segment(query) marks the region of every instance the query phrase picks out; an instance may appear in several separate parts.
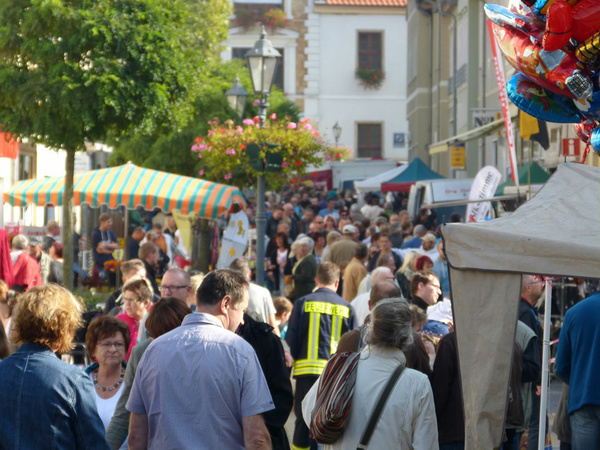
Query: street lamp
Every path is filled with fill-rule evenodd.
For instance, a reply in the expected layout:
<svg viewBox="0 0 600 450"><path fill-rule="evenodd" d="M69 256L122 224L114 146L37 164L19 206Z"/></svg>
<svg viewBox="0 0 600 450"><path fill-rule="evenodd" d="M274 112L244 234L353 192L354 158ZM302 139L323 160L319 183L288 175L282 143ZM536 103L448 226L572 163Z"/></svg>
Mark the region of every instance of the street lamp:
<svg viewBox="0 0 600 450"><path fill-rule="evenodd" d="M263 25L259 40L255 42L254 47L245 54L253 88L254 94L259 97L259 115L261 123L263 127L266 119L266 111L268 104L267 100L271 90L277 66L277 61L282 55L275 49L270 41L266 39L266 32ZM256 283L260 285L264 285L265 253L266 213L265 208L265 175L264 171L258 175L256 224L257 232L256 265Z"/></svg>
<svg viewBox="0 0 600 450"><path fill-rule="evenodd" d="M227 100L230 106L237 114L241 118L243 114L245 108L247 97L249 96L248 92L244 89L239 80L239 76L236 76L235 80L231 87L225 94Z"/></svg>
<svg viewBox="0 0 600 450"><path fill-rule="evenodd" d="M333 127L333 130L336 146L338 145L338 142L341 135L342 129L342 128L337 121Z"/></svg>

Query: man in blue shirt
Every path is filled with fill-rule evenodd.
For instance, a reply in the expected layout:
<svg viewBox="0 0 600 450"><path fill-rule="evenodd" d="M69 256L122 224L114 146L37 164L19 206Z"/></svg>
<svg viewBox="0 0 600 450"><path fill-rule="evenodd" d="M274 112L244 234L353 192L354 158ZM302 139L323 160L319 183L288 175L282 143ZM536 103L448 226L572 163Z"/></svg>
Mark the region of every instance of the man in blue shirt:
<svg viewBox="0 0 600 450"><path fill-rule="evenodd" d="M600 391L598 384L600 369L600 292L595 292L591 296L572 307L566 313L560 335L557 352L556 365L557 374L569 384L570 389L569 393L568 410L572 432L572 446L573 450L584 449L600 449Z"/></svg>
<svg viewBox="0 0 600 450"><path fill-rule="evenodd" d="M319 215L322 217L329 215L333 216L333 217L336 221L336 223L339 219L339 210L335 209L335 206L336 202L335 198L328 198L327 201L327 206L319 211Z"/></svg>
<svg viewBox="0 0 600 450"><path fill-rule="evenodd" d="M126 408L131 412L128 441L129 449L199 448L204 449L271 449L271 440L261 414L275 408L255 351L246 341L234 333L243 320L243 315L248 305L248 284L243 275L229 270L218 270L208 273L197 291L197 312L186 316L181 326L157 338L147 349L139 364Z"/></svg>

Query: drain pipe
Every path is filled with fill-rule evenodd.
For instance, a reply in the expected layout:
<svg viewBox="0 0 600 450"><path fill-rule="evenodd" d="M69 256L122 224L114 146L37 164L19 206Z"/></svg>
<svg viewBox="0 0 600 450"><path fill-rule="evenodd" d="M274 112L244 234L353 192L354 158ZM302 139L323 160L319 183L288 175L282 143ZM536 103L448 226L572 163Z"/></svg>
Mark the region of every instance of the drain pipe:
<svg viewBox="0 0 600 450"><path fill-rule="evenodd" d="M430 95L429 98L430 102L429 109L429 140L432 141L432 135L433 131L431 123L432 123L433 99L433 30L433 14L437 7L436 3L431 0L417 0L416 5L417 9L429 17L430 43L430 56L429 85L429 91ZM423 9L421 5L423 3L429 5L433 8L430 10Z"/></svg>
<svg viewBox="0 0 600 450"><path fill-rule="evenodd" d="M453 136L456 136L457 132L457 79L456 81L457 74L457 20L456 15L452 13L444 12L443 8L446 3L449 3L449 0L441 0L439 11L440 14L445 17L450 17L453 21L453 59L452 57L453 72Z"/></svg>

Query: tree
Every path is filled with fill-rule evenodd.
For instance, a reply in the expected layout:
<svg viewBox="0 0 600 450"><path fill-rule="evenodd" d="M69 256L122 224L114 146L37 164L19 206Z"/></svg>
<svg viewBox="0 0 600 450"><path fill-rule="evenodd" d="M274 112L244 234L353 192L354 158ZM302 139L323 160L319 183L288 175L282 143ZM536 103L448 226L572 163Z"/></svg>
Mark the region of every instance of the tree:
<svg viewBox="0 0 600 450"><path fill-rule="evenodd" d="M65 187L63 198L63 232L66 237L72 234L73 173L75 152L84 149L85 141L103 141L108 135L117 136L132 130L150 132L165 124L185 122L191 116L193 100L199 87L198 68L217 55L216 46L227 36L227 18L230 13L229 3L218 0L195 1L191 0L1 0L0 6L0 122L5 132L67 152ZM73 241L67 237L64 241L65 272L64 277L66 287L72 287Z"/></svg>
<svg viewBox="0 0 600 450"><path fill-rule="evenodd" d="M114 148L108 160L109 165L121 165L130 162L143 167L189 176L196 176L202 167L196 155L189 151L196 136L206 135L209 129L208 122L216 118L224 122L228 120L240 120L229 106L224 94L230 87L237 74L240 78L243 85L250 90L250 83L248 71L241 60L228 61L214 60L207 63L199 74L201 84L193 104L194 111L186 126L160 130L151 134L143 133L130 134L124 137L110 139L108 143ZM301 113L295 103L287 99L280 90L274 88L270 100L269 114L276 113L278 117L289 117L291 121L298 122ZM248 100L245 111L245 117L253 117L258 113L257 107ZM168 160L163 156L169 152Z"/></svg>
<svg viewBox="0 0 600 450"><path fill-rule="evenodd" d="M114 148L107 162L111 165L120 165L130 161L139 166L190 176L198 176L197 159L189 150L196 136L204 134L208 131L208 121L214 117L219 117L223 120L234 118L235 114L229 107L224 93L231 85L237 74L248 74L240 60L226 62L219 60L213 60L206 63L198 74L200 85L193 102L193 111L185 125L181 126L174 125L169 128L165 127L150 134L142 131L125 136L112 138L108 143ZM164 157L168 152L169 158Z"/></svg>

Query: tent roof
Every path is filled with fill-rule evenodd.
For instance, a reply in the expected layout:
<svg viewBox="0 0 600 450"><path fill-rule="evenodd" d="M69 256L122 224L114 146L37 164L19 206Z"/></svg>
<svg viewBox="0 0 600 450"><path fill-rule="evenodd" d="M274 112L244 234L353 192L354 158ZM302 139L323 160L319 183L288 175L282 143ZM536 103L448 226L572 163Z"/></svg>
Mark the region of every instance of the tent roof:
<svg viewBox="0 0 600 450"><path fill-rule="evenodd" d="M410 166L405 164L404 164L364 180L354 182L355 189L361 192L376 191L381 190L382 183L386 182L391 179L397 176L406 170Z"/></svg>
<svg viewBox="0 0 600 450"><path fill-rule="evenodd" d="M488 222L456 224L446 224L441 227L448 264L465 408L465 448L494 448L500 445L506 411L507 391L518 311L521 273L589 278L600 278L600 230L597 225L600 214L600 168L565 162L561 165L537 194L513 213Z"/></svg>
<svg viewBox="0 0 600 450"><path fill-rule="evenodd" d="M410 185L415 183L416 181L434 179L440 179L444 177L428 167L420 158L416 157L408 166L404 171L393 178L382 184L381 189L383 192L394 191L402 191L406 190L406 187L410 188Z"/></svg>
<svg viewBox="0 0 600 450"><path fill-rule="evenodd" d="M600 277L600 241L597 221L600 216L600 169L573 163L564 163L537 194L513 213L489 222L462 224L449 224L443 227L444 238L448 240L446 251L449 263L459 269L475 268L473 269L565 276Z"/></svg>
<svg viewBox="0 0 600 450"><path fill-rule="evenodd" d="M184 214L195 212L205 218L215 218L231 207L234 202L238 202L245 207L245 202L241 191L235 187L203 180L140 167L129 163L121 166L88 171L74 176L73 197L74 205L87 204L93 207L105 204L113 209L122 204L132 209L140 205L149 210L157 207L166 212L177 210ZM31 203L41 206L48 204L59 206L63 205L64 176L20 181L4 194L4 200L14 206L24 206Z"/></svg>
<svg viewBox="0 0 600 450"><path fill-rule="evenodd" d="M523 165L518 171L519 185L528 185L531 181L531 184L543 184L551 177L537 162L530 162ZM515 184L510 178L509 180L499 185L496 191L495 195L503 195L505 186L514 186Z"/></svg>

